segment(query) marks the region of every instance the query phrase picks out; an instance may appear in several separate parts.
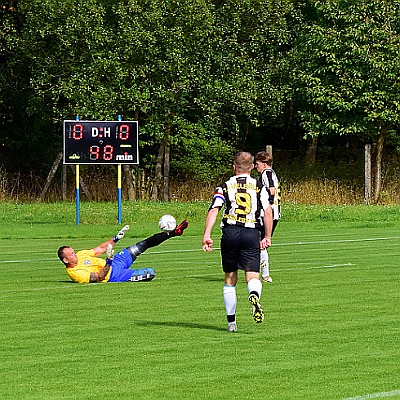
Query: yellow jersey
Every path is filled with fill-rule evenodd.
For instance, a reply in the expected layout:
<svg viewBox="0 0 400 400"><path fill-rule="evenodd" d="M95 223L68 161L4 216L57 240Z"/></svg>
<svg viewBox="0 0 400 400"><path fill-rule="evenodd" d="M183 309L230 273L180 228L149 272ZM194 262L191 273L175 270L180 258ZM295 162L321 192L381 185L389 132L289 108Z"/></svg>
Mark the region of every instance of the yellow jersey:
<svg viewBox="0 0 400 400"><path fill-rule="evenodd" d="M90 274L93 272L98 272L105 266L106 262L105 260L101 258L95 257L93 249L90 250L86 250L78 251L76 254L78 258L78 262L76 266L70 268L66 268L66 272L73 281L79 283L90 283ZM108 282L111 272L111 267L104 280L100 282Z"/></svg>

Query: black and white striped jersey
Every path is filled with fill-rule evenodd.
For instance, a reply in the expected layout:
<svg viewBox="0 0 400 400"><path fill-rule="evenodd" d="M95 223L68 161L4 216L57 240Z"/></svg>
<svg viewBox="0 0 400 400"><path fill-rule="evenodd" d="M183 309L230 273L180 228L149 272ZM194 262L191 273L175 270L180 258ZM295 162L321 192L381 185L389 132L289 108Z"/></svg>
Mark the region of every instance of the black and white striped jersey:
<svg viewBox="0 0 400 400"><path fill-rule="evenodd" d="M266 168L262 173L260 178L262 183L264 187L268 188L275 187L275 194L270 196L270 204L272 205L273 217L274 220L279 220L281 216L280 209L281 196L280 187L280 183L278 178L275 172L272 168Z"/></svg>
<svg viewBox="0 0 400 400"><path fill-rule="evenodd" d="M216 188L210 208L220 208L224 207L224 212L221 223L221 227L232 225L258 229L263 224L260 218L263 214L264 209L266 209L270 206L269 199L269 191L263 186L261 181L258 181L247 174L243 174L234 176L220 186Z"/></svg>

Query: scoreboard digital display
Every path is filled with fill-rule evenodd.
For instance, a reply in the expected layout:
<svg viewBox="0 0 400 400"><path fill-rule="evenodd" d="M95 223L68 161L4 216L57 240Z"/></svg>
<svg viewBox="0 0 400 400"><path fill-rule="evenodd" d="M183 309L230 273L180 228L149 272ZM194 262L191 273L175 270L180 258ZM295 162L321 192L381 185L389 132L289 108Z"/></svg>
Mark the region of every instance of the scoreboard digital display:
<svg viewBox="0 0 400 400"><path fill-rule="evenodd" d="M65 120L63 128L64 132L63 143L63 164L139 164L138 149L138 121L93 121Z"/></svg>

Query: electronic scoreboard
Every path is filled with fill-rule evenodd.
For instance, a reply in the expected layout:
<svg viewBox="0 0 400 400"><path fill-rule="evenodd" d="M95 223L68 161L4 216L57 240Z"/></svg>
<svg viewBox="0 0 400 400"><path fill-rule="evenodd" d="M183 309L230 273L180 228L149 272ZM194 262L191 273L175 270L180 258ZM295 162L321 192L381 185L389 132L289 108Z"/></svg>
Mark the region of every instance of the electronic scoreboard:
<svg viewBox="0 0 400 400"><path fill-rule="evenodd" d="M63 130L64 130L63 147L63 164L138 164L138 121L95 121L65 120Z"/></svg>

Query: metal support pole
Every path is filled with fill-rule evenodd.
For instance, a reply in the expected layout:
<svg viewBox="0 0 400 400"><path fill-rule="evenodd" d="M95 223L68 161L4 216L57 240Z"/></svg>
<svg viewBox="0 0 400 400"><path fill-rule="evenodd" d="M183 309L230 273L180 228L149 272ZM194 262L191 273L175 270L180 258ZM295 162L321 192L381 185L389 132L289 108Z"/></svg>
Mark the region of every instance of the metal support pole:
<svg viewBox="0 0 400 400"><path fill-rule="evenodd" d="M77 225L80 224L80 198L79 179L80 173L79 169L79 165L80 164L76 165L76 172L75 176L76 180L76 223ZM76 119L78 121L79 121L79 117L77 114Z"/></svg>
<svg viewBox="0 0 400 400"><path fill-rule="evenodd" d="M80 224L80 197L79 178L79 165L76 165L76 223L77 225Z"/></svg>
<svg viewBox="0 0 400 400"><path fill-rule="evenodd" d="M121 164L118 164L118 186L117 190L118 194L118 223L121 224L122 222L122 168ZM122 120L122 116L120 115L118 115L118 121L120 121Z"/></svg>
<svg viewBox="0 0 400 400"><path fill-rule="evenodd" d="M118 223L122 224L122 171L121 164L118 164Z"/></svg>

